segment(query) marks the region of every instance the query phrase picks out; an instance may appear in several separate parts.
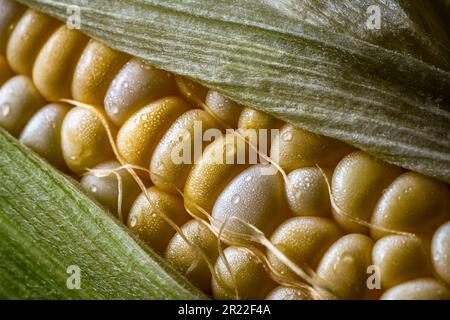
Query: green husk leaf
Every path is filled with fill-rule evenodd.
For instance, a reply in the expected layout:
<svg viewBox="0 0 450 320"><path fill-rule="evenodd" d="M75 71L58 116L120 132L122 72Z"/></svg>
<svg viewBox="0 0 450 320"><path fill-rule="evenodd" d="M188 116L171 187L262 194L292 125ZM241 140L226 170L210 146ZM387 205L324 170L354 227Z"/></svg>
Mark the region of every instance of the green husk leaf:
<svg viewBox="0 0 450 320"><path fill-rule="evenodd" d="M0 128L0 299L198 299L206 297L185 279L172 270L165 262L154 253L140 246L136 240L114 219L85 195L77 186L44 161L22 146L12 137ZM79 267L81 272L81 288L70 290L65 284L74 271L67 272L67 268L74 265Z"/></svg>
<svg viewBox="0 0 450 320"><path fill-rule="evenodd" d="M450 84L448 39L447 34L435 18L434 10L423 1L390 0L348 1L291 0L273 1L230 0L214 1L149 0L145 1L20 0L20 2L64 20L74 12L72 5L78 5L81 10L81 30L112 47L143 59L158 67L196 80L226 95L239 102L269 113L283 120L316 133L343 140L377 157L392 163L445 181L450 183ZM364 28L369 4L382 7L382 28L375 31ZM306 15L297 9L306 6L310 9Z"/></svg>
<svg viewBox="0 0 450 320"><path fill-rule="evenodd" d="M445 31L439 18L438 13L428 0L416 0L378 1L366 0L352 1L298 0L280 0L272 3L280 10L298 20L305 21L318 26L324 27L337 33L347 34L362 40L402 53L411 55L445 69L450 67L450 53L448 49L450 42L449 36ZM381 29L369 29L366 25L368 18L373 12L371 6L378 6L381 18Z"/></svg>

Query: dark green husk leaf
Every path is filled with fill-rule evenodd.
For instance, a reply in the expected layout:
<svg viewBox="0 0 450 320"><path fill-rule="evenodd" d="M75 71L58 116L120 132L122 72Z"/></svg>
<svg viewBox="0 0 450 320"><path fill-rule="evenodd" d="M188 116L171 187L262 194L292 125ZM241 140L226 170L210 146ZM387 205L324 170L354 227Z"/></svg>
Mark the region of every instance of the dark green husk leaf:
<svg viewBox="0 0 450 320"><path fill-rule="evenodd" d="M201 299L205 296L175 272L160 258L154 253L140 246L119 223L93 202L74 184L23 146L0 128L0 299L174 299ZM77 265L81 272L81 289L69 290L65 284L72 272L67 274L67 267Z"/></svg>
<svg viewBox="0 0 450 320"><path fill-rule="evenodd" d="M211 1L151 0L143 1L19 0L23 3L62 19L66 19L70 12L68 5L79 5L81 12L81 30L114 48L144 59L155 66L196 80L227 95L235 100L271 114L281 119L308 130L345 141L377 157L392 163L450 183L450 85L448 37L432 10L424 1L389 0L361 1L346 1L292 0L270 1L233 0ZM382 28L376 31L365 28L366 10L369 5L379 5L382 10Z"/></svg>

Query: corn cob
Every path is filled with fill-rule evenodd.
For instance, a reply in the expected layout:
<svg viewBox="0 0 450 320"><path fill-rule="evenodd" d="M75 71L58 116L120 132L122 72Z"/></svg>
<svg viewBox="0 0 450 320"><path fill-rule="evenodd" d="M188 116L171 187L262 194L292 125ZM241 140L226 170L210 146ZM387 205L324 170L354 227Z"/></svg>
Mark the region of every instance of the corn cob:
<svg viewBox="0 0 450 320"><path fill-rule="evenodd" d="M207 293L211 292L215 298L268 299L302 299L310 297L303 282L315 286L320 297L354 299L372 296L366 285L367 269L373 263L381 269L383 298L450 298L449 286L449 189L445 184L379 161L338 141L317 135L281 122L270 116L238 104L189 80L172 75L109 48L37 12L8 1L0 21L1 44L4 48L0 66L5 81L0 91L0 125L61 170L77 175L86 191L126 223L130 229ZM217 129L220 136L212 142L202 140L198 162L177 164L170 157L180 138L189 132L187 145L193 147L194 141L208 129ZM281 128L269 149L259 148L260 136L253 140L259 161L251 162L251 149L233 134L224 134L227 127L242 129L244 137L253 130ZM265 165L259 164L266 154L275 160L279 171L271 175L260 174ZM243 164L227 163L226 158L236 159L243 148L246 158ZM131 166L138 171L143 190L128 170ZM81 104L73 108L60 100L74 99L91 107ZM249 224L263 233L254 233L250 243L241 237L251 235ZM257 240L270 239L266 255ZM299 268L313 275L307 279L299 276ZM114 159L115 151L109 136L114 140L120 159ZM217 245L223 242L228 248L218 253ZM193 131L198 120L203 126L200 132Z"/></svg>

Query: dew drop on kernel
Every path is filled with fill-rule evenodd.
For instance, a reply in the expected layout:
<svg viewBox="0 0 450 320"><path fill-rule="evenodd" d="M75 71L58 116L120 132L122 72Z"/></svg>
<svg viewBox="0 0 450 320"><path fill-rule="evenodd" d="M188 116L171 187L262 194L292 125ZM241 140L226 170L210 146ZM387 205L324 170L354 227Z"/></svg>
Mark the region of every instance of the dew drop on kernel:
<svg viewBox="0 0 450 320"><path fill-rule="evenodd" d="M241 199L240 195L237 194L233 196L232 199L231 198L233 204L238 204L241 200Z"/></svg>
<svg viewBox="0 0 450 320"><path fill-rule="evenodd" d="M136 226L137 222L137 220L136 216L133 215L131 218L130 222L130 226L132 227Z"/></svg>
<svg viewBox="0 0 450 320"><path fill-rule="evenodd" d="M282 136L283 141L288 142L292 140L293 136L291 131L286 131L288 132L285 132Z"/></svg>
<svg viewBox="0 0 450 320"><path fill-rule="evenodd" d="M91 192L96 193L98 190L97 186L95 185L94 184L91 188Z"/></svg>
<svg viewBox="0 0 450 320"><path fill-rule="evenodd" d="M2 115L5 117L9 116L9 115L11 112L11 105L8 103L6 103L2 105Z"/></svg>
<svg viewBox="0 0 450 320"><path fill-rule="evenodd" d="M111 113L114 114L118 114L119 112L119 111L118 107L115 106L111 108Z"/></svg>
<svg viewBox="0 0 450 320"><path fill-rule="evenodd" d="M337 261L334 263L333 267L333 271L336 272L337 272L340 266L343 265L350 265L354 262L354 258L350 255L346 253L345 253L340 257L339 257Z"/></svg>

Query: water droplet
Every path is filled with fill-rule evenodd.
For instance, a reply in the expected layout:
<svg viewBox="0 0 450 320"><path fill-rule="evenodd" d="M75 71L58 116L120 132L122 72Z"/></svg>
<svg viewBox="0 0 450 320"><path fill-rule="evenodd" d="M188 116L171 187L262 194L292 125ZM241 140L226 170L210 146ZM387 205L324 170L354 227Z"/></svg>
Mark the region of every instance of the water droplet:
<svg viewBox="0 0 450 320"><path fill-rule="evenodd" d="M124 82L123 84L123 88L127 89L128 87L129 89L129 83L128 82Z"/></svg>
<svg viewBox="0 0 450 320"><path fill-rule="evenodd" d="M137 218L134 214L131 218L130 222L130 226L132 227L136 226L137 222Z"/></svg>
<svg viewBox="0 0 450 320"><path fill-rule="evenodd" d="M337 261L334 263L333 267L333 271L337 271L342 264L346 270L345 265L350 265L354 262L354 258L349 253L345 253L340 257L339 257Z"/></svg>
<svg viewBox="0 0 450 320"><path fill-rule="evenodd" d="M5 117L9 116L9 115L11 112L11 105L8 103L4 103L2 106L2 115Z"/></svg>
<svg viewBox="0 0 450 320"><path fill-rule="evenodd" d="M165 166L163 162L161 161L159 161L157 166L157 170L159 171L163 171L165 168Z"/></svg>
<svg viewBox="0 0 450 320"><path fill-rule="evenodd" d="M288 132L283 133L282 137L283 141L284 141L288 142L292 140L293 136L291 131L286 131Z"/></svg>
<svg viewBox="0 0 450 320"><path fill-rule="evenodd" d="M76 160L77 158L77 156L73 155L69 157L71 161L72 160Z"/></svg>
<svg viewBox="0 0 450 320"><path fill-rule="evenodd" d="M118 114L119 112L119 110L117 106L113 106L111 109L111 113L114 114Z"/></svg>
<svg viewBox="0 0 450 320"><path fill-rule="evenodd" d="M442 258L441 253L438 251L439 252L435 252L433 258L434 261L440 261Z"/></svg>
<svg viewBox="0 0 450 320"><path fill-rule="evenodd" d="M91 187L91 191L92 193L96 193L98 190L97 186L96 185L92 185Z"/></svg>
<svg viewBox="0 0 450 320"><path fill-rule="evenodd" d="M232 202L233 204L237 204L239 203L241 199L240 195L237 194L232 197Z"/></svg>
<svg viewBox="0 0 450 320"><path fill-rule="evenodd" d="M244 180L247 182L251 181L252 180L252 176L247 176L247 178L246 176Z"/></svg>
<svg viewBox="0 0 450 320"><path fill-rule="evenodd" d="M148 117L146 114L142 114L144 115L141 115L141 121L147 121Z"/></svg>

